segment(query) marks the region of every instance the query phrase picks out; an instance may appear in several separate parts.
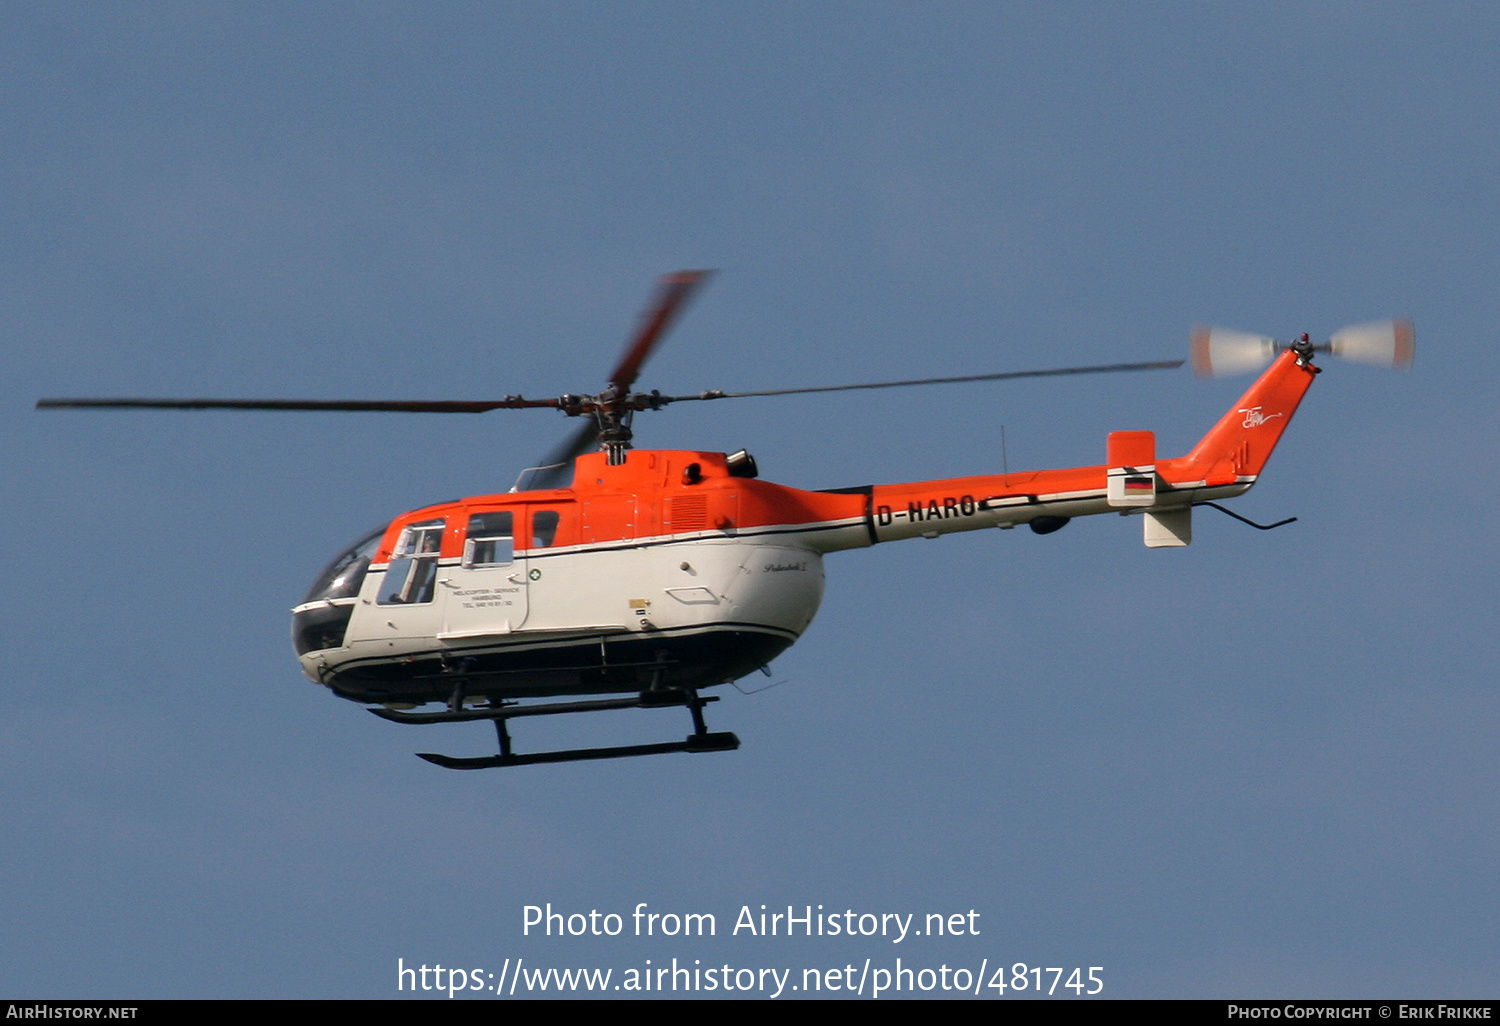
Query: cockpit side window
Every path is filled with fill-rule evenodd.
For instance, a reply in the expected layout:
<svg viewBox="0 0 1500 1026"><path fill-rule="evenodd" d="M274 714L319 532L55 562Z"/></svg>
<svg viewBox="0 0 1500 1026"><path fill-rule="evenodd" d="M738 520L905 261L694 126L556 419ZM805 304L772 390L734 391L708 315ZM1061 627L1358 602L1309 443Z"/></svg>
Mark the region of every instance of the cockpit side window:
<svg viewBox="0 0 1500 1026"><path fill-rule="evenodd" d="M445 522L442 518L410 524L404 529L393 552L377 600L381 604L417 604L432 601Z"/></svg>
<svg viewBox="0 0 1500 1026"><path fill-rule="evenodd" d="M511 564L514 558L513 515L511 510L472 514L469 519L462 564L466 568L481 566L503 566Z"/></svg>

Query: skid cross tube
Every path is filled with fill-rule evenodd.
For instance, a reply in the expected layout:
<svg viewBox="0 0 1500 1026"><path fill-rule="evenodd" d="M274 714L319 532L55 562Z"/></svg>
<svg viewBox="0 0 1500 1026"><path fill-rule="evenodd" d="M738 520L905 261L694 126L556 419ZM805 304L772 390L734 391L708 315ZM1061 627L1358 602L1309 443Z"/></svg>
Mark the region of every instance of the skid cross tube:
<svg viewBox="0 0 1500 1026"><path fill-rule="evenodd" d="M616 758L677 752L729 751L739 748L739 739L731 732L708 732L702 712L703 705L719 700L717 696L701 697L694 689L649 689L629 698L523 705L502 703L496 706L474 709L452 708L442 712L416 713L382 708L369 710L376 715L396 723L424 724L489 720L494 722L500 751L495 757L457 758L435 753L417 753L420 758L445 768L465 770L545 763ZM694 732L682 741L519 754L513 751L507 721L513 718L631 708L655 708L687 705L693 718Z"/></svg>

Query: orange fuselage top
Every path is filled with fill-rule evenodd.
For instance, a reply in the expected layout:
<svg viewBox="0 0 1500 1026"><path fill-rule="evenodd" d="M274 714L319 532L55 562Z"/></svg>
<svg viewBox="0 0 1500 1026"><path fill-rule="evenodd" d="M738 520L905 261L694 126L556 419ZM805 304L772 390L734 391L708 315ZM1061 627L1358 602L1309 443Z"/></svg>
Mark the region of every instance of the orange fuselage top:
<svg viewBox="0 0 1500 1026"><path fill-rule="evenodd" d="M391 523L372 562L386 564L404 526L446 516L441 556L459 558L468 515L500 510L557 512L546 547L576 550L724 537L795 536L797 545L820 553L864 546L887 540L1023 523L1040 518L1109 512L1105 499L1107 464L822 491L803 490L734 474L722 453L673 450L630 450L624 463L611 466L602 452L578 457L571 488L485 495L412 511ZM1245 491L1255 482L1317 372L1289 352L1282 354L1188 455L1155 461L1156 506L1170 508ZM523 537L516 548L530 547Z"/></svg>

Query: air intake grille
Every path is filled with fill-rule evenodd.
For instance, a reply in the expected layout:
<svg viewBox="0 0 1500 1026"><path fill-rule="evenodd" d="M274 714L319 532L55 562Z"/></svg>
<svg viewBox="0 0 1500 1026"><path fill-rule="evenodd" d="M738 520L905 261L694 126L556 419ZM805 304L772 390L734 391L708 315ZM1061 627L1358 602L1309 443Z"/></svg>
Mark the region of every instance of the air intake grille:
<svg viewBox="0 0 1500 1026"><path fill-rule="evenodd" d="M670 498L667 503L668 526L672 532L697 531L707 528L707 496L700 494Z"/></svg>

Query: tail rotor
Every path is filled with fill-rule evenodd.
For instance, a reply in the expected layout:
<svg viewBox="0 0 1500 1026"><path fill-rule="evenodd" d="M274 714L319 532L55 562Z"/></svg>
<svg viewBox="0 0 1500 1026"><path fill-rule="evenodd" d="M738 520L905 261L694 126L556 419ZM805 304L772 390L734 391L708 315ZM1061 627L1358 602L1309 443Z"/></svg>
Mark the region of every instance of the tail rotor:
<svg viewBox="0 0 1500 1026"><path fill-rule="evenodd" d="M1410 368L1414 359L1415 337L1412 322L1405 320L1389 320L1348 327L1334 333L1327 343L1313 345L1306 334L1291 342L1282 342L1267 336L1210 326L1196 325L1191 332L1191 355L1195 374L1200 377L1222 377L1257 370L1269 364L1280 351L1291 349L1309 356L1319 351L1350 361L1405 370Z"/></svg>

